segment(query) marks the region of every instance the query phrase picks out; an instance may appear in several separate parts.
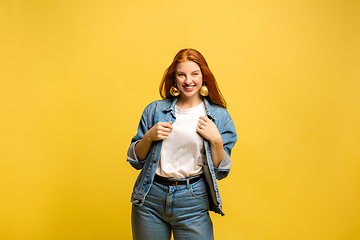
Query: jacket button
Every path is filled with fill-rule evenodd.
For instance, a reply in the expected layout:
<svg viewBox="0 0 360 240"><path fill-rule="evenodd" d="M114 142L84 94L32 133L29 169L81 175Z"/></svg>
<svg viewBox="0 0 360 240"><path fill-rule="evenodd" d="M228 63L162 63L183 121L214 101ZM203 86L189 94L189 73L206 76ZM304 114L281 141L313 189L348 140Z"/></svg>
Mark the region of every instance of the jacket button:
<svg viewBox="0 0 360 240"><path fill-rule="evenodd" d="M156 163L158 161L155 159L154 158L153 163Z"/></svg>
<svg viewBox="0 0 360 240"><path fill-rule="evenodd" d="M146 183L149 184L150 184L151 181L149 180L148 179Z"/></svg>

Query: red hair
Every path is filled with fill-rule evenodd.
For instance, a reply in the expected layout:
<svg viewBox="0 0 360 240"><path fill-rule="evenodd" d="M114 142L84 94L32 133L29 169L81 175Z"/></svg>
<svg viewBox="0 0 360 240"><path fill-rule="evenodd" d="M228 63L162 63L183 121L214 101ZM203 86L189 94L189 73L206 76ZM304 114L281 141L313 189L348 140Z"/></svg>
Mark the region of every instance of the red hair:
<svg viewBox="0 0 360 240"><path fill-rule="evenodd" d="M175 77L175 72L177 64L183 62L188 61L196 62L199 66L203 77L203 81L206 85L209 91L209 95L206 98L211 102L224 108L226 108L226 102L217 85L216 79L210 70L208 65L205 59L201 53L194 49L188 49L183 49L178 52L174 58L172 63L166 70L163 77L159 88L160 96L164 99L171 99L175 98L170 94L170 88L174 85Z"/></svg>

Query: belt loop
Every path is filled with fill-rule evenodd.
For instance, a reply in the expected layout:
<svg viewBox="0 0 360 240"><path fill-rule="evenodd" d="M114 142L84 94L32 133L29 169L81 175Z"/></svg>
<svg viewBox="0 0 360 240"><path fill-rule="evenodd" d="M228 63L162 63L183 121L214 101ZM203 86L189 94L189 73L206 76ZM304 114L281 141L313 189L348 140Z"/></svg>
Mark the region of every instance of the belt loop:
<svg viewBox="0 0 360 240"><path fill-rule="evenodd" d="M189 189L189 178L185 179L187 180L187 189Z"/></svg>

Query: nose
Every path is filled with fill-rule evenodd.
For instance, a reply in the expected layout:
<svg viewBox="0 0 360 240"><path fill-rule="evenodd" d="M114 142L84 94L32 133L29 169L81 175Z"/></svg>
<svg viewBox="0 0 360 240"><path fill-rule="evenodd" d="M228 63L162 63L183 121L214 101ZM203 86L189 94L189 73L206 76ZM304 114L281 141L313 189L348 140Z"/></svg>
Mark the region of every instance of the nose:
<svg viewBox="0 0 360 240"><path fill-rule="evenodd" d="M185 82L185 84L189 84L193 81L192 80L191 76L187 76Z"/></svg>

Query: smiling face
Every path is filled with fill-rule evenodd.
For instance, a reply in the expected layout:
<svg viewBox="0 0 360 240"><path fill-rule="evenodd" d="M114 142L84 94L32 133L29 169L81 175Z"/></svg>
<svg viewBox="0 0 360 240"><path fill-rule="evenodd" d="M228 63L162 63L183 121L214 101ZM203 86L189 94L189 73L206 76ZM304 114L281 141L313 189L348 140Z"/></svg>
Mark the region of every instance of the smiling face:
<svg viewBox="0 0 360 240"><path fill-rule="evenodd" d="M194 62L190 61L186 61L177 64L175 71L175 81L178 88L180 92L180 100L185 101L194 101L195 104L199 103L203 100L199 92L203 82L203 78L201 70L198 64Z"/></svg>

